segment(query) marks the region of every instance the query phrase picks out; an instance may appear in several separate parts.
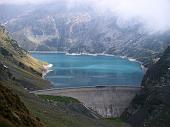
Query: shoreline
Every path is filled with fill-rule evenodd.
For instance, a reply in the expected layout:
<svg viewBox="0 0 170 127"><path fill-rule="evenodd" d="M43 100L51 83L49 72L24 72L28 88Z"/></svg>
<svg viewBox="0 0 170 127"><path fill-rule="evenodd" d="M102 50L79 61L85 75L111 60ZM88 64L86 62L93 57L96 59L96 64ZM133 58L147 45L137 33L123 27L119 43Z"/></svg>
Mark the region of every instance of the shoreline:
<svg viewBox="0 0 170 127"><path fill-rule="evenodd" d="M120 56L111 54L99 53L95 54L87 53L71 53L59 51L27 51L30 53L45 53L43 54L50 53L48 54L52 53L50 54L55 53L60 53L70 56L68 55L73 56L82 56L80 55L84 56L82 55L87 56L102 56L115 57L119 57L123 59L126 59L132 62L135 62L141 65L142 66L140 66L142 71L145 73L146 73L147 69L143 64L142 62L135 59L131 57L124 56Z"/></svg>
<svg viewBox="0 0 170 127"><path fill-rule="evenodd" d="M42 78L44 79L47 74L52 71L54 70L50 69L53 67L53 64L49 64L47 65L43 65L43 69L44 69L42 73Z"/></svg>
<svg viewBox="0 0 170 127"><path fill-rule="evenodd" d="M55 51L27 51L30 53L45 53L43 54L48 53L65 53L67 52Z"/></svg>

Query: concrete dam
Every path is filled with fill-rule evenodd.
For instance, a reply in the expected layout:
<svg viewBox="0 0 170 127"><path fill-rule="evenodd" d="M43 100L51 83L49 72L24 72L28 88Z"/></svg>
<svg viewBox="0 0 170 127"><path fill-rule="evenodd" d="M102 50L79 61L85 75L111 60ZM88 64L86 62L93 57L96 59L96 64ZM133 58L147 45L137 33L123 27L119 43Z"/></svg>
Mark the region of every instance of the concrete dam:
<svg viewBox="0 0 170 127"><path fill-rule="evenodd" d="M96 112L102 116L106 118L117 117L119 117L128 106L132 100L139 91L141 89L140 87L128 86L107 86L103 87L95 87L77 88L72 88L56 89L56 88L44 90L40 90L31 92L31 93L38 94L50 95L59 96L67 96L72 97L79 100L81 102L88 108L91 109Z"/></svg>

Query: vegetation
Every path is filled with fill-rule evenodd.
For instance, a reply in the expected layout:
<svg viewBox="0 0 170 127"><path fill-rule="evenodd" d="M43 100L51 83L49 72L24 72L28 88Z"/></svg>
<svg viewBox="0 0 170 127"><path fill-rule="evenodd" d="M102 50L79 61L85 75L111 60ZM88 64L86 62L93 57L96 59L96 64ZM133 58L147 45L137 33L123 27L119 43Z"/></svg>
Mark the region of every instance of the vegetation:
<svg viewBox="0 0 170 127"><path fill-rule="evenodd" d="M39 97L47 101L52 102L57 102L65 104L80 104L80 100L79 102L78 100L71 97L62 96L58 96L44 95L38 95Z"/></svg>
<svg viewBox="0 0 170 127"><path fill-rule="evenodd" d="M9 69L11 74L13 74L13 77L19 82L26 88L30 90L41 89L47 88L51 86L49 82L47 81L42 80L42 75L43 69L44 71L43 65L46 65L47 63L39 61L31 56L24 50L20 47L18 45L8 34L8 33L5 29L5 28L0 26L0 61Z"/></svg>
<svg viewBox="0 0 170 127"><path fill-rule="evenodd" d="M150 67L145 75L143 80L142 83L143 88L139 94L133 101L127 110L122 116L122 118L131 124L135 127L168 127L170 124L170 74L170 47L168 47L165 51L163 55L161 56L160 60Z"/></svg>
<svg viewBox="0 0 170 127"><path fill-rule="evenodd" d="M125 123L122 119L118 117L119 118L107 118L106 121L111 123L115 123L113 124L117 127L123 127L127 126L128 127L129 125Z"/></svg>
<svg viewBox="0 0 170 127"><path fill-rule="evenodd" d="M18 127L32 127L30 126L39 127L44 127L44 125L40 122L38 118L33 117L23 103L24 102L21 102L19 97L15 94L10 91L10 90L5 87L4 87L2 82L0 82L0 98L1 96L0 103L0 119L1 117L0 125L6 127L4 126L8 126L12 125Z"/></svg>

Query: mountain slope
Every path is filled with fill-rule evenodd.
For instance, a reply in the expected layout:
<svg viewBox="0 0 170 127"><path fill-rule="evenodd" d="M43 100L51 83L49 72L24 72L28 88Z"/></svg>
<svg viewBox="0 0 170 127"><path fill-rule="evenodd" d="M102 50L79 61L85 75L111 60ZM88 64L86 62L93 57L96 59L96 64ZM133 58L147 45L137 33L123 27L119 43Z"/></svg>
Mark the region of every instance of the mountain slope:
<svg viewBox="0 0 170 127"><path fill-rule="evenodd" d="M42 73L44 69L43 66L48 64L37 60L32 57L24 50L18 46L17 42L10 37L8 31L2 26L0 26L0 54L1 64L5 65L11 72L14 76L13 78L17 81L19 82L23 82L25 88L30 89L40 89L50 87L50 83L47 82L49 81L42 80Z"/></svg>
<svg viewBox="0 0 170 127"><path fill-rule="evenodd" d="M44 125L40 122L38 118L32 116L28 110L22 102L21 102L19 97L15 94L10 91L10 90L3 86L1 82L0 83L0 98L1 96L0 103L0 126L3 127L7 126L14 127L14 126L17 127L44 127Z"/></svg>
<svg viewBox="0 0 170 127"><path fill-rule="evenodd" d="M139 95L134 99L132 103L122 117L130 123L135 127L168 127L170 124L170 47L168 47L165 51L163 55L157 63L155 64L149 69L144 77L142 84L143 88Z"/></svg>
<svg viewBox="0 0 170 127"><path fill-rule="evenodd" d="M17 40L23 40L19 42L20 46L27 50L40 51L61 51L73 53L102 53L120 55L125 56L132 57L142 62L146 65L150 64L155 57L159 57L159 54L163 52L167 47L169 43L170 36L169 31L164 33L157 33L149 34L143 29L143 25L138 21L134 20L127 22L123 22L115 13L107 12L101 13L95 10L91 5L85 4L81 7L82 6L73 6L69 7L65 1L57 1L59 2L46 5L36 5L28 7L26 5L18 6L19 12L8 18L3 18L0 13L0 22L4 23L13 36ZM0 5L4 8L6 7L6 15L10 14L12 9L15 9L16 7ZM20 11L23 10L22 13Z"/></svg>

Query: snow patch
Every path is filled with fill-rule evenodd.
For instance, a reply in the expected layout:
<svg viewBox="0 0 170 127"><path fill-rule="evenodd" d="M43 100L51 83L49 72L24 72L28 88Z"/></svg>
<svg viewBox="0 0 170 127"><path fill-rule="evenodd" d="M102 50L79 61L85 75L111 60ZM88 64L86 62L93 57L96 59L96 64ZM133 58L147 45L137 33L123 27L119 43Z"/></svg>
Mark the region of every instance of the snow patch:
<svg viewBox="0 0 170 127"><path fill-rule="evenodd" d="M127 58L130 60L128 61L137 62L137 60L132 58Z"/></svg>
<svg viewBox="0 0 170 127"><path fill-rule="evenodd" d="M64 53L67 55L78 56L82 55L91 56L114 56L116 55L102 53L95 54L87 53Z"/></svg>

